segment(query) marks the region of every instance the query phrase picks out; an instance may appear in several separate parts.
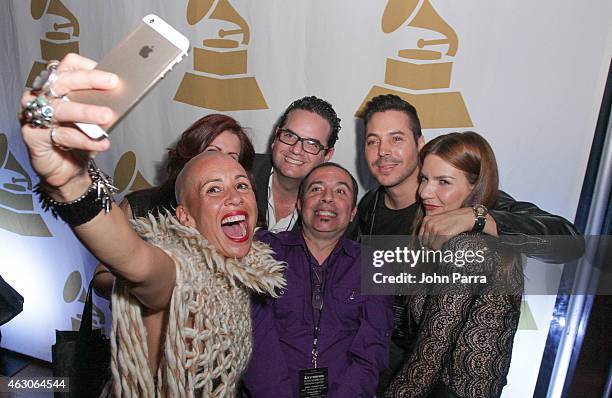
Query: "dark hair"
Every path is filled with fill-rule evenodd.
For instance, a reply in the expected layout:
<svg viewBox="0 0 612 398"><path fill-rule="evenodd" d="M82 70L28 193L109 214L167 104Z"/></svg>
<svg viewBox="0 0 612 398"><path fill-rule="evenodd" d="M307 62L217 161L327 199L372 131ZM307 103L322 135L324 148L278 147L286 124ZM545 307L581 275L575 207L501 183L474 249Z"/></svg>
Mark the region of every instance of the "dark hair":
<svg viewBox="0 0 612 398"><path fill-rule="evenodd" d="M498 196L499 190L499 181L497 163L492 149L486 140L480 135L471 131L461 133L455 132L439 136L427 143L421 150L419 154L420 168L428 155L436 155L456 168L465 173L468 181L474 188L462 204L462 207L473 206L477 204L482 204L488 208L493 207ZM414 227L417 231L423 219L423 211L420 206L415 219Z"/></svg>
<svg viewBox="0 0 612 398"><path fill-rule="evenodd" d="M170 183L172 187L178 175L188 161L205 150L219 135L225 131L230 131L236 135L239 139L241 148L238 161L244 167L247 172L250 172L253 164L255 153L254 148L251 141L237 121L230 116L219 114L210 114L199 119L184 131L174 148L168 148L167 177L162 186L163 188Z"/></svg>
<svg viewBox="0 0 612 398"><path fill-rule="evenodd" d="M396 95L388 94L375 96L368 102L366 104L360 115L364 122L364 127L367 128L367 124L375 113L391 110L399 111L405 113L408 117L411 123L411 129L414 135L415 144L422 134L420 121L414 106Z"/></svg>
<svg viewBox="0 0 612 398"><path fill-rule="evenodd" d="M340 123L340 119L329 102L314 96L307 96L293 102L289 105L280 118L277 127L279 128L283 128L290 113L295 110L306 110L315 113L325 119L330 124L330 132L327 144L323 144L329 148L333 148L338 138L338 134L341 128Z"/></svg>
<svg viewBox="0 0 612 398"><path fill-rule="evenodd" d="M348 170L342 166L334 162L325 162L316 166L301 180L298 193L298 197L303 203L308 180L311 175L315 170L326 167L335 167L345 172L351 179L353 192L352 205L353 209L357 204L358 190L358 186L356 181L352 174Z"/></svg>

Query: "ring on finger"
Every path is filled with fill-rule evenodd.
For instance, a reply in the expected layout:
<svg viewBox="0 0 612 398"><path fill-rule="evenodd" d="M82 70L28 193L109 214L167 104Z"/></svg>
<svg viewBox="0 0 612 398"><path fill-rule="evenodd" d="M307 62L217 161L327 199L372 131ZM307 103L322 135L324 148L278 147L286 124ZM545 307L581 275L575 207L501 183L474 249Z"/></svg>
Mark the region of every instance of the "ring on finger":
<svg viewBox="0 0 612 398"><path fill-rule="evenodd" d="M34 80L32 84L32 92L38 95L41 94L47 95L52 98L61 98L62 96L57 94L53 89L52 85L56 82L58 78L57 73L57 68L59 64L59 61L53 60L47 63L46 68L39 73Z"/></svg>
<svg viewBox="0 0 612 398"><path fill-rule="evenodd" d="M49 60L46 65L45 68L48 69L57 69L60 64L60 62L61 61L53 59L55 60Z"/></svg>
<svg viewBox="0 0 612 398"><path fill-rule="evenodd" d="M72 149L71 148L64 146L58 143L57 142L55 138L56 134L56 130L55 127L51 127L50 132L50 141L54 147L55 147L63 151L69 151Z"/></svg>
<svg viewBox="0 0 612 398"><path fill-rule="evenodd" d="M29 123L32 127L43 128L48 128L53 126L54 109L44 94L40 94L37 98L28 102L22 110L20 117L23 123Z"/></svg>

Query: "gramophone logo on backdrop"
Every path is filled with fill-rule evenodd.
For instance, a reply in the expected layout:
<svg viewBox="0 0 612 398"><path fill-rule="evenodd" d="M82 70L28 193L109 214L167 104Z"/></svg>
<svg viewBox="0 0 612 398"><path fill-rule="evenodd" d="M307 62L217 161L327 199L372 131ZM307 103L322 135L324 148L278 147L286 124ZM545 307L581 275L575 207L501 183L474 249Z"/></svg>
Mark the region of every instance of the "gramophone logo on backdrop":
<svg viewBox="0 0 612 398"><path fill-rule="evenodd" d="M149 188L152 186L136 168L137 162L135 152L129 151L122 155L116 165L113 177L113 184L119 189L119 193L127 194L127 193Z"/></svg>
<svg viewBox="0 0 612 398"><path fill-rule="evenodd" d="M389 0L383 14L382 29L384 33L391 33L403 27L424 29L427 38L420 38L416 44L416 48L399 49L397 57L387 58L384 86L374 85L362 103L359 110L372 98L381 94L395 94L409 102L417 108L422 127L427 129L438 128L471 127L473 125L461 93L449 90L450 86L453 61L458 49L458 38L456 33L434 9L429 0Z"/></svg>
<svg viewBox="0 0 612 398"><path fill-rule="evenodd" d="M83 306L86 300L88 284L83 284L83 279L79 271L75 271L71 272L65 282L63 290L63 299L66 304L75 303L80 303L80 305L74 307L73 311L69 311L75 314L71 318L71 326L73 331L79 330L83 310ZM92 323L93 329L104 328L105 318L104 312L97 306L93 303L92 310L93 318Z"/></svg>
<svg viewBox="0 0 612 398"><path fill-rule="evenodd" d="M521 302L521 306L519 322L518 329L521 330L539 330L533 314L527 300L523 297Z"/></svg>
<svg viewBox="0 0 612 398"><path fill-rule="evenodd" d="M0 228L23 236L46 237L51 237L52 235L41 216L34 211L34 198L32 190L32 181L30 177L23 167L16 158L9 150L7 135L0 133Z"/></svg>
<svg viewBox="0 0 612 398"><path fill-rule="evenodd" d="M190 0L187 9L187 20L190 25L194 25L207 16L209 20L226 22L218 32L218 37L203 40L203 48L194 47L194 72L185 73L174 99L181 102L204 108L225 111L264 109L269 108L255 78L247 75L247 49L250 39L250 31L249 26L242 16L235 10L228 0ZM228 30L224 27L227 23L231 25Z"/></svg>
<svg viewBox="0 0 612 398"><path fill-rule="evenodd" d="M46 32L40 40L41 56L43 61L35 61L27 78L26 86L30 87L34 79L45 67L47 62L51 60L61 60L68 52L79 53L79 42L72 39L79 36L80 32L78 20L60 0L31 0L31 15L36 20L41 19L44 15L53 16L49 18L51 21L56 20L51 26L52 30Z"/></svg>

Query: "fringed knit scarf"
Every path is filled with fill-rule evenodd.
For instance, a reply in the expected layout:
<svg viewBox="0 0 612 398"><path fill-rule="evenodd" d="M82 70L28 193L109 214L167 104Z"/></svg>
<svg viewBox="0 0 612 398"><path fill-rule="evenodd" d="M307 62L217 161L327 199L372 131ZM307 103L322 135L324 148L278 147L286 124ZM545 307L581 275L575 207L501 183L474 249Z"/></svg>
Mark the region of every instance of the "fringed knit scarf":
<svg viewBox="0 0 612 398"><path fill-rule="evenodd" d="M111 341L111 363L112 379L106 387L104 394L119 397L231 397L235 395L237 383L248 362L252 349L251 320L249 295L252 291L275 295L275 289L286 285L283 276L284 265L273 259L270 247L260 242L254 242L247 256L241 260L224 258L193 228L182 226L173 216L165 216L157 220L152 217L134 222L135 229L142 238L162 249L173 258L176 265L176 282L169 308L169 319L162 357L157 374L157 384L149 369L146 332L142 319L141 305L129 292L125 282L117 278L112 298L113 314Z"/></svg>

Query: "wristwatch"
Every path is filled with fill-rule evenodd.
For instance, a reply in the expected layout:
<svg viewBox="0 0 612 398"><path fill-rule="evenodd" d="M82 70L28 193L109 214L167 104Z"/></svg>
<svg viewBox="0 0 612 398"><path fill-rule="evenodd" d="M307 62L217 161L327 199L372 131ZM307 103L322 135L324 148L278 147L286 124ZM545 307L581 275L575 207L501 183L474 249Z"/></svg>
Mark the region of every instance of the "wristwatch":
<svg viewBox="0 0 612 398"><path fill-rule="evenodd" d="M486 215L488 214L488 210L485 206L481 204L473 205L473 210L475 218L474 225L472 231L477 232L482 232L485 226L486 222Z"/></svg>

